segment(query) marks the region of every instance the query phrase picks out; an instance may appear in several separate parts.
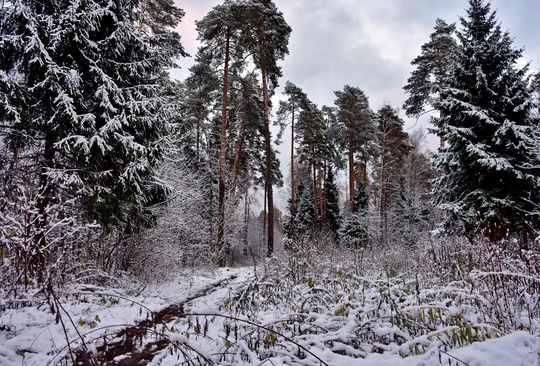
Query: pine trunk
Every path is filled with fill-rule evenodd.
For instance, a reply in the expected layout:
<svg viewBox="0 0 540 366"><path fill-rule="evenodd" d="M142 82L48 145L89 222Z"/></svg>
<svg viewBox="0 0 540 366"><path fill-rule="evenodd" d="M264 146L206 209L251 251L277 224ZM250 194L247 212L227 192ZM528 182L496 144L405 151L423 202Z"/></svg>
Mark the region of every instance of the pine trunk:
<svg viewBox="0 0 540 366"><path fill-rule="evenodd" d="M201 106L197 106L197 122L196 141L196 155L197 161L199 164L200 160L200 145L201 125Z"/></svg>
<svg viewBox="0 0 540 366"><path fill-rule="evenodd" d="M314 217L313 223L313 227L317 226L318 222L319 215L318 214L318 205L317 196L318 198L317 189L317 181L316 162L314 161L312 162L313 178L313 219Z"/></svg>
<svg viewBox="0 0 540 366"><path fill-rule="evenodd" d="M243 119L241 122L239 135L236 148L235 159L233 165L233 175L231 185L234 190L238 176L240 172L240 165L241 155L245 139L246 129L246 124Z"/></svg>
<svg viewBox="0 0 540 366"><path fill-rule="evenodd" d="M386 209L387 189L386 185L387 183L386 160L384 156L384 149L383 152L383 156L381 166L381 181L380 204L380 236L381 234L380 240L381 246L384 242L384 238L386 237Z"/></svg>
<svg viewBox="0 0 540 366"><path fill-rule="evenodd" d="M230 36L228 33L226 42L225 59L224 66L222 95L221 126L220 151L219 166L219 180L218 213L217 254L218 252L218 265L222 267L226 265L226 253L224 253L225 246L224 245L225 197L225 193L226 187L225 183L226 159L226 148L227 112L228 78L228 73L230 46Z"/></svg>
<svg viewBox="0 0 540 366"><path fill-rule="evenodd" d="M262 63L261 68L262 85L263 93L264 117L264 128L266 163L266 173L265 171L268 210L267 253L268 257L272 257L274 250L274 227L273 192L272 150L270 130L269 112L268 107L269 101L267 81L266 66ZM264 43L262 39L259 40L259 50L261 59L264 59Z"/></svg>
<svg viewBox="0 0 540 366"><path fill-rule="evenodd" d="M349 195L351 210L352 213L356 212L356 209L354 201L355 193L355 186L354 157L354 144L352 128L352 122L353 121L349 120L349 159Z"/></svg>
<svg viewBox="0 0 540 366"><path fill-rule="evenodd" d="M291 158L291 196L291 236L294 241L296 236L295 213L295 181L294 158L294 131L295 113L294 105L292 110L291 129L291 154L290 152Z"/></svg>
<svg viewBox="0 0 540 366"><path fill-rule="evenodd" d="M324 222L324 210L323 206L324 206L323 202L324 202L323 198L322 179L321 168L321 164L320 161L317 165L318 175L318 183L317 181L318 189L318 204L319 220L319 224L321 227L321 223Z"/></svg>

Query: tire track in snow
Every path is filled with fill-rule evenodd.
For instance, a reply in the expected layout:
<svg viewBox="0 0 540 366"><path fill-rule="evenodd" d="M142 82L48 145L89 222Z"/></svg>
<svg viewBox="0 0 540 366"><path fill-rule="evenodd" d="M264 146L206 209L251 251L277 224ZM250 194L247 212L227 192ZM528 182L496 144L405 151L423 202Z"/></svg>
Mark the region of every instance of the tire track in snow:
<svg viewBox="0 0 540 366"><path fill-rule="evenodd" d="M151 318L140 322L135 325L107 335L103 336L103 344L96 346L97 354L93 354L81 351L77 352L76 357L75 364L81 366L121 366L144 365L149 363L153 360L157 353L166 348L169 342L156 333L157 327L168 323L176 319L179 319L185 316L185 308L189 303L207 296L222 289L229 284L238 278L237 273L208 286L181 302L182 303L173 304L159 311L153 313Z"/></svg>

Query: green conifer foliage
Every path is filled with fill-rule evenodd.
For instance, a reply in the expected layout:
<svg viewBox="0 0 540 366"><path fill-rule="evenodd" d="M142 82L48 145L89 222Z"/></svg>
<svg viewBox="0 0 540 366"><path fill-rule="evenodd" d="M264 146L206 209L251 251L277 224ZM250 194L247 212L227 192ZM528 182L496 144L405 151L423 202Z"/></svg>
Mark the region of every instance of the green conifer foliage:
<svg viewBox="0 0 540 366"><path fill-rule="evenodd" d="M157 33L147 29L148 24L141 16L145 3L137 1L43 1L15 0L1 6L0 34L2 47L0 61L0 123L4 126L6 144L13 149L15 160L24 151L26 157L35 157L21 162L29 168L27 182L39 188L38 211L45 222L47 206L61 195L78 198L90 220L95 220L105 227L112 227L126 223L135 216L141 216L146 205L163 198L165 187L156 180L154 170L167 151L168 138L177 115L167 70L175 66L174 59L184 55L179 35L168 28L177 24L184 13L179 9L169 15L166 24L154 19Z"/></svg>
<svg viewBox="0 0 540 366"><path fill-rule="evenodd" d="M534 106L527 80L527 67L518 70L516 63L523 51L512 48L512 39L508 32L503 32L491 5L482 0L470 0L466 18L461 18L461 29L457 32L460 46L454 57L450 75L445 80L447 87L441 91L441 101L436 106L443 115L432 122L437 126L443 126L439 133L448 143L448 147L441 149L434 162L443 174L434 181L434 190L437 196L437 203L449 213L448 229L457 229L457 223L461 223L465 233L470 236L480 232L491 241L498 241L512 234L519 236L526 242L534 230L539 227L540 213L538 206L540 199L540 171L533 132L538 124L538 116L533 113Z"/></svg>

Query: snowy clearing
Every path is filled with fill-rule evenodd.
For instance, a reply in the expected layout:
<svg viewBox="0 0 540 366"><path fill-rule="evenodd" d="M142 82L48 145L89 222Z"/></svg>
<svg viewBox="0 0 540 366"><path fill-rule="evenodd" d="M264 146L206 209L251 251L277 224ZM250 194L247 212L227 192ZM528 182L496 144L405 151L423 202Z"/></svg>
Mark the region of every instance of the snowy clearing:
<svg viewBox="0 0 540 366"><path fill-rule="evenodd" d="M181 312L188 315L168 318L144 334L132 353L149 351L143 347L159 339L168 341L161 349L154 348L147 365L220 364L317 365L396 365L400 366L439 365L540 365L540 338L523 331L458 347L444 347L444 339L429 341L426 336L412 337L404 333L408 326L402 325L403 332L380 312L376 315L381 321L367 325L376 341L370 347L365 340L356 342L346 338L358 333L355 325L361 311L368 312L370 297L374 300L376 296L369 285L364 286L364 308L360 309L360 301L355 302L355 294L349 295L347 306L327 304L328 312L318 303L325 295L311 295L323 292L324 287L330 294L329 278L308 278L304 286L288 285L285 279L269 284L269 280L274 274L269 272L261 279L256 279L252 267L215 270L211 273L179 277L165 284L146 287L140 294L128 296L133 289L102 289L95 287L71 288L63 304L73 323L65 325L72 349L81 344L79 336L84 335L88 351L96 353L106 339L111 339L122 330L151 318L150 312L157 312L171 305L182 305ZM33 366L61 364L70 364L64 333L46 304L5 302L1 303L0 364ZM442 313L429 312L426 306L408 306L402 306L403 312L431 322L418 314L444 319ZM261 330L251 324L256 323L265 329L274 329L275 333L262 332L264 345L256 353L249 344ZM412 343L424 340L427 346L422 354L403 357L403 350ZM125 365L133 354L127 353L98 364ZM302 320L300 334L294 334L292 323L287 321L296 317ZM305 304L287 305L295 297L294 293L302 295ZM347 276L341 272L337 276L342 279L342 290L347 282ZM390 337L396 338L385 345L381 340ZM192 363L182 363L187 357L192 357ZM306 347L297 358L298 347ZM454 308L451 312L462 311ZM64 313L63 320L68 321Z"/></svg>

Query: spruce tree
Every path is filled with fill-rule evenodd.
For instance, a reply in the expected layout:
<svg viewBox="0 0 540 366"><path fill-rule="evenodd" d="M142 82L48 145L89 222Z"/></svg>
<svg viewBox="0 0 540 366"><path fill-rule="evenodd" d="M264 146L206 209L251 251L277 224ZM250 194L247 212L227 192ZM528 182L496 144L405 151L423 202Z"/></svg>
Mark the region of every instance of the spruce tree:
<svg viewBox="0 0 540 366"><path fill-rule="evenodd" d="M329 168L325 181L325 191L326 205L325 216L324 218L327 229L336 235L340 227L340 223L341 219L339 201L339 193L337 185L335 180L335 176L332 168Z"/></svg>
<svg viewBox="0 0 540 366"><path fill-rule="evenodd" d="M141 17L144 12L139 1L107 1L15 0L1 3L0 12L0 123L3 142L10 149L9 166L15 168L9 180L3 180L0 220L7 251L12 258L24 258L20 261L12 261L9 266L20 270L12 279L28 285L35 279L51 297L53 288L74 270L73 254L81 264L94 259L90 227L110 232L118 229L124 238L139 230L142 225L155 223L148 207L157 202L163 202L169 190L157 176L156 169L170 148L170 138L179 119L172 86L167 70L176 66L174 60L184 54L178 34L163 26L159 33L152 31ZM171 21L175 26L184 12L178 11ZM26 229L5 232L9 225ZM82 243L81 238L83 232L89 233Z"/></svg>
<svg viewBox="0 0 540 366"><path fill-rule="evenodd" d="M313 195L313 191L311 185L304 186L301 182L298 187L297 214L295 220L295 225L297 232L298 237L310 235L314 227L315 217L312 200Z"/></svg>
<svg viewBox="0 0 540 366"><path fill-rule="evenodd" d="M367 210L368 208L369 202L369 198L366 191L366 187L364 185L362 181L358 180L356 183L355 192L354 202L357 209L357 211L361 211L363 212Z"/></svg>
<svg viewBox="0 0 540 366"><path fill-rule="evenodd" d="M342 221L338 232L339 242L344 247L356 249L364 248L368 247L370 239L370 223L369 198L365 186L361 180L357 180L356 182L354 202L356 211L354 212L350 212Z"/></svg>
<svg viewBox="0 0 540 366"><path fill-rule="evenodd" d="M183 13L179 8L157 32L145 29L146 21L140 22L144 10L140 1L119 1L113 2L48 0L44 1L16 0L2 6L0 69L3 76L0 80L0 123L7 129L6 144L18 152L31 152L36 160L27 160L28 166L37 166L32 184L39 187L38 211L41 226L45 224L47 207L60 194L78 198L88 217L107 227L126 224L135 216L141 216L145 206L163 197L165 189L155 178L155 168L166 152L172 125L178 118L167 69L174 67L176 58L185 55L178 34L168 29L180 21Z"/></svg>
<svg viewBox="0 0 540 366"><path fill-rule="evenodd" d="M444 80L447 87L441 91L441 101L435 106L442 112L442 117L433 120L433 125L444 128L438 132L449 144L436 155L435 163L443 175L433 182L437 203L449 213L447 228L456 231L458 222L462 224L463 233L471 237L480 232L491 241L496 242L512 234L522 237L524 244L528 241L534 230L539 227L540 217L538 206L540 199L540 169L532 132L538 124L538 116L532 113L534 106L527 83L527 67L518 69L516 63L523 51L512 48L512 39L508 32L503 32L489 3L482 0L470 0L466 18L461 18L461 28L457 34L461 45L454 56L450 76Z"/></svg>

